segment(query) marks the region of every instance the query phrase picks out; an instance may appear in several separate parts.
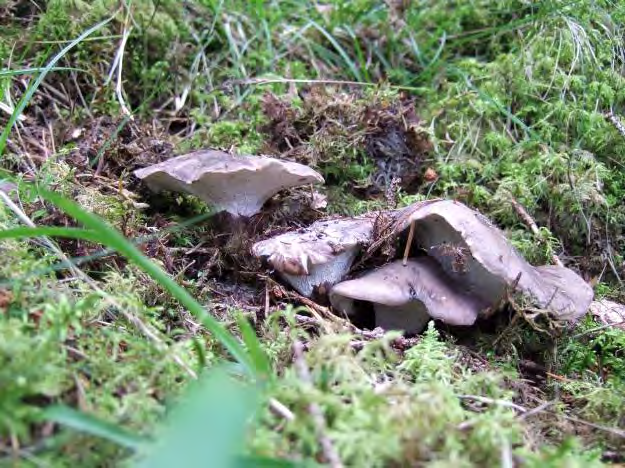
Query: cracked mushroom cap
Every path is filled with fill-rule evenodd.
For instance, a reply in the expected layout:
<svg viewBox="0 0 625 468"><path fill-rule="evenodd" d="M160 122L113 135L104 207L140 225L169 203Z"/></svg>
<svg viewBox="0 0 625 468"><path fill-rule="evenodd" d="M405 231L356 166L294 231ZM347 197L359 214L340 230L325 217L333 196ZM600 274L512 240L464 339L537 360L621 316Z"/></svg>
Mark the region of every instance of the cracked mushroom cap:
<svg viewBox="0 0 625 468"><path fill-rule="evenodd" d="M323 284L332 285L341 280L348 272L355 258L363 245L367 245L371 242L375 217L372 215L355 218L347 218L317 221L307 228L289 232L257 243L252 248L253 255L264 259L301 294L308 297L312 295L314 288Z"/></svg>
<svg viewBox="0 0 625 468"><path fill-rule="evenodd" d="M176 157L155 165L134 171L135 176L145 181L149 188L154 191L166 190L170 191L185 192L196 196L220 211L226 211L236 216L251 216L257 213L268 199L283 189L314 183L323 183L324 179L320 174L305 165L263 156L235 156L225 152L213 150L203 150Z"/></svg>
<svg viewBox="0 0 625 468"><path fill-rule="evenodd" d="M619 328L625 331L625 305L606 299L602 299L593 302L590 307L591 314L598 319L598 321L606 326L610 326Z"/></svg>
<svg viewBox="0 0 625 468"><path fill-rule="evenodd" d="M473 325L480 311L487 306L482 300L466 292L450 278L446 275L438 263L430 257L421 257L409 260L405 266L400 259L365 274L359 278L342 282L335 285L330 292L330 300L334 309L351 316L357 312L357 301L365 301L373 304L377 325L387 330L402 330L408 333L417 333L423 330L431 318L439 320L451 325Z"/></svg>
<svg viewBox="0 0 625 468"><path fill-rule="evenodd" d="M515 284L517 278L520 273L517 290L534 301L539 307L548 309L562 320L576 319L586 313L593 298L593 290L579 275L567 268L556 266L532 267L509 242L504 233L481 214L458 202L446 200L412 205L398 212L395 231L399 233L409 228L411 222L415 221L414 242L440 263L447 274L475 294L494 305L505 298L507 289Z"/></svg>

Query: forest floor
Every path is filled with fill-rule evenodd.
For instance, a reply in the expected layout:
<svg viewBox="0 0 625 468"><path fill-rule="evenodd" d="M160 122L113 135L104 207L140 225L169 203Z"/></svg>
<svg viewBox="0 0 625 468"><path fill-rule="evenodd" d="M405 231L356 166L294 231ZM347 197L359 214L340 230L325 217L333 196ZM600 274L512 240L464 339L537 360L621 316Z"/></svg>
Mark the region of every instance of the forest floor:
<svg viewBox="0 0 625 468"><path fill-rule="evenodd" d="M471 1L334 0L330 1L108 0L0 0L0 340L0 466L119 466L128 462L148 466L407 466L596 466L625 463L625 324L590 312L578 322L547 328L511 306L467 328L434 323L417 337L359 328L295 293L249 255L253 240L332 215L350 216L434 198L455 199L488 216L532 265L546 265L556 257L592 285L596 301L625 302L625 6L622 0ZM238 154L265 154L306 164L323 174L326 183L316 188L328 206L293 212L310 188L280 192L244 229L228 232L206 204L187 194L152 194L132 171L192 150L215 148ZM514 207L523 206L539 228L534 232Z"/></svg>

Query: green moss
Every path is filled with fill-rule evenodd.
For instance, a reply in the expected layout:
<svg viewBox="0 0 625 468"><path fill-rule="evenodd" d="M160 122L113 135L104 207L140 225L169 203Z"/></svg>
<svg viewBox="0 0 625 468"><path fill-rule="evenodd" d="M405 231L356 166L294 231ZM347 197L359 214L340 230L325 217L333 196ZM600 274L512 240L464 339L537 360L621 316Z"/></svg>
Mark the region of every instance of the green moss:
<svg viewBox="0 0 625 468"><path fill-rule="evenodd" d="M61 340L47 333L32 333L32 326L25 325L19 318L4 318L0 323L0 383L3 389L0 401L0 436L15 434L26 443L31 442L29 434L29 425L35 421L39 413L37 406L27 402L37 399L53 399L58 397L68 388L70 373L64 364L65 359Z"/></svg>
<svg viewBox="0 0 625 468"><path fill-rule="evenodd" d="M596 287L597 296L623 297L611 265L622 275L625 215L624 139L603 114L611 109L622 116L625 108L622 31L625 10L609 1L488 2L424 1L404 10L398 2L375 1L291 2L141 1L119 10L119 1L50 1L26 18L1 19L0 59L15 69L41 65L83 30L112 15L112 21L60 62L82 71L51 73L46 82L71 97L68 106L50 90L38 94L25 113L30 117L14 142L26 141L25 150L4 159L3 166L21 170L35 160L37 182L75 199L116 226L133 231L154 221L111 187L80 186L64 149L40 151L50 122L90 124L90 115L121 115L114 79L107 81L125 26L133 26L123 57L122 92L138 120L153 118L182 137L176 151L215 146L243 153L273 152L317 166L326 178L330 213L357 214L384 206L383 198L362 197L377 167L363 142L380 124L371 125L369 110L394 112L407 101L398 88L415 98L407 106L424 118L435 147L425 163L437 171L439 180L399 193L399 206L434 196L457 197L493 217L528 260L536 264L548 263L553 252L601 282ZM248 452L310 460L320 458L319 440L307 406L314 401L323 408L332 440L346 466L487 466L500 464L507 447L527 466L598 466L601 452L616 446L602 431L569 440L560 416L570 413L602 425L616 425L623 419L624 334L615 328L591 331L599 325L590 319L557 341L523 324L496 343L486 340L481 353L500 366L477 370L460 348L443 340L431 328L403 358L390 349L389 337L366 344L358 354L352 348L353 337L324 331L319 338L306 334L289 311L272 315L260 334L279 377L269 393L297 415L292 422L263 409L260 426L248 436ZM9 304L0 311L0 388L0 448L9 435L24 445L45 441L35 458L55 466L118 464L130 454L114 444L65 430L57 437L43 437L37 417L50 403L65 402L140 433L150 434L189 377L172 355L194 369L201 354L210 367L216 354L210 335L176 328L183 322L173 300L137 270L107 265L98 276L98 292L62 272L49 271L59 260L38 243L2 241L2 291L10 291ZM540 398L566 401L539 415L547 424L519 417L510 403L527 404L516 367L520 358L535 358L551 365L550 371L570 379L541 387ZM284 142L285 128L267 131L272 116L263 108L266 90L284 98L291 116L287 119L297 138ZM308 362L314 386L305 385L290 360L293 337L309 340ZM20 201L36 223L48 220L48 210L33 193L22 193ZM21 78L4 76L0 85L2 102L16 102L24 88ZM289 83L260 84L261 77L359 81L361 85ZM538 239L525 227L510 203L511 196L524 205L541 228ZM167 246L191 246L204 240L201 230L170 235ZM207 207L186 196L173 204L180 218L183 206L198 214ZM136 320L158 333L169 352L142 334ZM18 226L17 218L2 206L1 228ZM89 107L82 109L77 86Z"/></svg>
<svg viewBox="0 0 625 468"><path fill-rule="evenodd" d="M296 416L294 421L282 422L269 412L264 415L262 428L253 436L252 449L259 453L301 454L313 458L320 454L314 427L306 416L308 402L314 401L322 407L328 424L327 435L333 439L342 461L349 466L387 466L394 464L460 464L464 466L481 466L499 463L502 443L515 444L523 439L521 428L511 409L493 405L476 414L465 407L460 395L475 394L505 399L510 397L510 393L502 389L500 376L486 372L472 372L460 365L457 353L442 341L434 329L430 328L419 343L408 351L403 361L397 362L389 346L389 338L368 344L358 355L350 348L350 336L325 336L314 342L307 355L307 364L311 368L315 388L308 387L300 378L294 368L287 368L275 394L277 399L293 410ZM281 432L273 430L279 423Z"/></svg>

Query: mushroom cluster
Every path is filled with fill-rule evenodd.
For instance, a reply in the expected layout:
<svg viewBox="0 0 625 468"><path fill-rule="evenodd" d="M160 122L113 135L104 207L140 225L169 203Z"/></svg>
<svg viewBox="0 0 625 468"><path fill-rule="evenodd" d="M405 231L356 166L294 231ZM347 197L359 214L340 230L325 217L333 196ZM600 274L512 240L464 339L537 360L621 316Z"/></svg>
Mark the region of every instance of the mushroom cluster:
<svg viewBox="0 0 625 468"><path fill-rule="evenodd" d="M519 293L534 306L547 311L559 320L576 320L587 312L593 299L593 289L571 269L559 266L531 266L509 242L502 231L479 213L456 201L434 200L414 204L398 210L317 221L311 225L256 242L251 249L254 256L264 261L269 267L303 296L321 295L326 297L336 312L353 317L363 306L374 312L376 325L388 330L399 330L409 333L419 333L432 318L451 325L472 325L478 317L496 308L512 292ZM194 194L215 208L237 217L249 217L258 212L266 201L283 189L324 182L322 176L307 166L263 156L235 156L219 151L198 151L134 172L153 190L173 190ZM391 240L407 239L404 258L391 261L380 267L355 273L351 271L355 261L364 250L372 250L380 242L380 234L376 232L376 221L382 216L390 221L385 237Z"/></svg>

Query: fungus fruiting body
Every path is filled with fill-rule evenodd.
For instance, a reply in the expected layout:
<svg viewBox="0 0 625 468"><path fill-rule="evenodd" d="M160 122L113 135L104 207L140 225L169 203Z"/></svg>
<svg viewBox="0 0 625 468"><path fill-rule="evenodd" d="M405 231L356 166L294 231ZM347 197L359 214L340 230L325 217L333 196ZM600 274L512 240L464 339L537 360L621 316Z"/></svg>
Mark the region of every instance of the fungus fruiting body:
<svg viewBox="0 0 625 468"><path fill-rule="evenodd" d="M330 286L341 280L349 270L361 247L371 242L374 219L373 215L356 218L346 218L317 221L307 228L290 232L256 243L251 251L257 257L266 259L270 266L289 282L299 292L305 296L311 296L315 288L323 284Z"/></svg>
<svg viewBox="0 0 625 468"><path fill-rule="evenodd" d="M264 156L236 156L222 151L210 150L203 150L176 157L152 166L137 170L133 173L145 182L152 191L166 190L189 193L198 197L218 211L225 211L236 216L251 216L259 212L265 202L280 191L292 187L325 182L321 175L307 166L298 163L280 160Z"/></svg>
<svg viewBox="0 0 625 468"><path fill-rule="evenodd" d="M587 311L593 297L592 288L578 275L570 269L558 266L531 266L509 242L503 233L479 213L458 202L446 200L407 207L397 213L395 230L398 234L409 229L414 232L414 241L416 245L438 261L446 273L470 292L493 305L505 299L507 293L513 289L520 292L537 306L549 310L559 319L569 320L578 318Z"/></svg>
<svg viewBox="0 0 625 468"><path fill-rule="evenodd" d="M479 311L486 307L486 303L479 298L468 293L463 287L447 276L439 264L431 257L418 257L404 261L398 260L366 273L361 277L339 283L330 290L330 300L334 309L349 316L357 314L358 304L364 301L373 305L376 326L389 330L399 330L409 333L417 333L423 330L429 320L436 319L451 325L472 325L478 316Z"/></svg>

